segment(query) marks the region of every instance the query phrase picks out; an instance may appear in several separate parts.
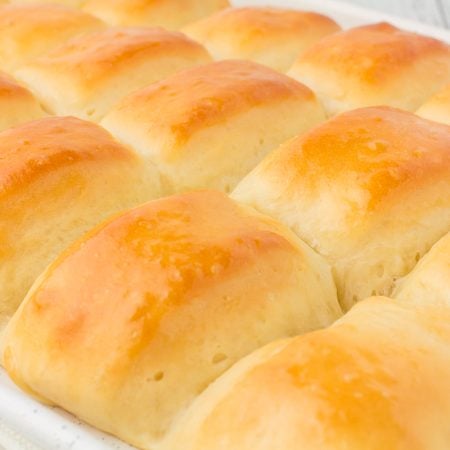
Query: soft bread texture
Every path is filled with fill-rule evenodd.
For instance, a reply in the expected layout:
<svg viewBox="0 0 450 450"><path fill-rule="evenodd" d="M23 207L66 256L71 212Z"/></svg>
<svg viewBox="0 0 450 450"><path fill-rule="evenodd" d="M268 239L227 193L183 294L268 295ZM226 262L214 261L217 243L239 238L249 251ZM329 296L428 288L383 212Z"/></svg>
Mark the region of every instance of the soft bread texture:
<svg viewBox="0 0 450 450"><path fill-rule="evenodd" d="M0 131L18 124L42 117L46 115L39 103L29 91L14 80L9 76L0 72Z"/></svg>
<svg viewBox="0 0 450 450"><path fill-rule="evenodd" d="M450 83L441 91L430 99L423 105L418 109L417 113L418 115L427 119L446 124L450 126Z"/></svg>
<svg viewBox="0 0 450 450"><path fill-rule="evenodd" d="M66 246L87 230L113 213L159 195L159 183L157 175L133 153L120 145L104 130L96 125L73 118L44 118L0 132L0 332L17 308L36 277Z"/></svg>
<svg viewBox="0 0 450 450"><path fill-rule="evenodd" d="M4 5L0 6L0 68L8 72L16 69L27 61L52 49L74 36L103 28L104 24L98 19L86 13L59 5Z"/></svg>
<svg viewBox="0 0 450 450"><path fill-rule="evenodd" d="M58 4L71 7L77 7L81 6L84 2L86 0L9 0L9 3L14 4Z"/></svg>
<svg viewBox="0 0 450 450"><path fill-rule="evenodd" d="M368 106L386 105L414 111L430 97L450 82L450 47L445 43L432 38L401 30L387 23L381 23L352 29L326 37L302 54L294 64L289 74L307 85L316 92L330 114L334 114L359 107Z"/></svg>
<svg viewBox="0 0 450 450"><path fill-rule="evenodd" d="M450 377L450 310L432 306L416 307L402 306L387 298L377 297L362 302L329 329L312 333L305 336L270 344L241 361L205 391L181 420L171 438L160 450L299 450L377 450L384 449L407 450L447 450L450 439L450 392L448 384Z"/></svg>
<svg viewBox="0 0 450 450"><path fill-rule="evenodd" d="M160 28L113 28L88 34L71 40L46 55L34 60L17 71L16 76L33 89L47 109L58 115L73 115L85 119L97 121L120 99L127 94L183 69L210 61L210 56L202 46L180 33L166 31Z"/></svg>
<svg viewBox="0 0 450 450"><path fill-rule="evenodd" d="M182 30L189 36L205 45L215 59L248 59L268 66L274 69L285 72L291 67L298 55L324 36L339 31L340 27L332 19L320 14L287 9L263 7L244 7L242 8L228 8L209 17L187 26Z"/></svg>
<svg viewBox="0 0 450 450"><path fill-rule="evenodd" d="M239 184L232 197L250 205L290 226L298 235L327 259L333 267L340 300L345 309L371 295L390 295L395 279L406 275L425 252L450 229L450 134L447 126L422 119L411 113L385 107L361 109L339 115L308 133L287 143L271 154Z"/></svg>
<svg viewBox="0 0 450 450"><path fill-rule="evenodd" d="M113 25L131 25L162 26L168 29L177 29L190 22L197 20L225 7L230 6L228 0L86 0L84 7L85 10L103 19L104 21Z"/></svg>
<svg viewBox="0 0 450 450"><path fill-rule="evenodd" d="M307 88L289 77L258 64L245 61L223 61L184 71L132 94L124 99L100 122L118 139L155 163L164 178L169 191L174 192L196 188L211 188L227 191L233 189L239 180L258 164L264 156L284 141L311 128L325 119L324 113L313 93Z"/></svg>
<svg viewBox="0 0 450 450"><path fill-rule="evenodd" d="M223 194L216 192L197 192L157 200L125 213L94 230L60 256L38 280L8 327L3 342L3 363L13 379L22 387L47 401L61 406L89 423L118 436L139 448L150 449L163 436L177 415L213 380L240 358L270 341L327 325L341 315L330 270L326 263L291 232L272 219L233 202Z"/></svg>
<svg viewBox="0 0 450 450"><path fill-rule="evenodd" d="M420 302L424 304L440 304L450 309L450 232L434 245L430 251L420 261L411 273L398 282L393 294L394 297L409 304L416 302Z"/></svg>

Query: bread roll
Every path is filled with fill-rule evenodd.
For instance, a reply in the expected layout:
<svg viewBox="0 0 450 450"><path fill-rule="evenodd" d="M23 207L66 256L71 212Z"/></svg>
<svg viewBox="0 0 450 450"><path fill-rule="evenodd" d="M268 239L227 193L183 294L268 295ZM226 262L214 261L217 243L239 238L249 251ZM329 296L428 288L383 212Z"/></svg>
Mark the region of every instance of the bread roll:
<svg viewBox="0 0 450 450"><path fill-rule="evenodd" d="M223 194L211 191L185 194L151 202L121 215L88 234L58 258L38 280L8 327L4 341L3 362L10 375L20 386L47 401L61 406L94 426L109 432L140 448L149 449L164 435L174 419L208 384L240 358L262 345L276 339L327 325L341 314L329 268L318 255L277 222L231 201Z"/></svg>
<svg viewBox="0 0 450 450"><path fill-rule="evenodd" d="M422 117L438 122L450 125L450 83L445 89L441 91L430 99L423 105L418 109L417 114Z"/></svg>
<svg viewBox="0 0 450 450"><path fill-rule="evenodd" d="M329 329L271 344L254 353L237 364L203 393L181 420L171 438L160 450L296 450L300 449L317 450L446 450L450 441L450 392L448 382L450 378L450 312L432 308L418 309L400 305L386 298L379 297L362 302Z"/></svg>
<svg viewBox="0 0 450 450"><path fill-rule="evenodd" d="M404 302L410 303L419 302L423 304L439 304L450 309L450 233L437 242L417 265L411 273L397 283L393 296Z"/></svg>
<svg viewBox="0 0 450 450"><path fill-rule="evenodd" d="M340 27L332 19L320 14L287 9L263 7L245 7L241 8L229 8L218 12L211 16L189 25L182 30L187 34L202 43L216 59L231 59L236 58L252 60L284 72L290 68L300 53L324 36L338 31Z"/></svg>
<svg viewBox="0 0 450 450"><path fill-rule="evenodd" d="M188 23L201 18L229 5L228 0L116 0L86 0L84 8L87 11L103 19L108 23L115 25L140 25L153 26L158 25L170 29L176 29Z"/></svg>
<svg viewBox="0 0 450 450"><path fill-rule="evenodd" d="M102 28L104 26L100 20L88 14L59 5L4 5L0 6L0 65L3 71L11 71L30 59L54 48L66 40L77 35Z"/></svg>
<svg viewBox="0 0 450 450"><path fill-rule="evenodd" d="M32 88L46 107L57 115L74 115L80 118L97 121L123 96L182 69L210 61L209 55L201 45L176 32L169 32L159 28L115 28L92 33L73 39L51 52L29 63L16 73L17 77Z"/></svg>
<svg viewBox="0 0 450 450"><path fill-rule="evenodd" d="M401 30L386 23L357 27L322 39L302 54L294 64L289 74L310 87L319 95L330 115L360 107L367 106L387 105L407 110L414 111L427 99L450 82L450 47L445 43L432 38Z"/></svg>
<svg viewBox="0 0 450 450"><path fill-rule="evenodd" d="M9 0L9 4L10 3L15 4L59 4L72 7L77 7L81 6L84 2L86 0Z"/></svg>
<svg viewBox="0 0 450 450"><path fill-rule="evenodd" d="M158 176L133 153L115 142L107 132L96 125L73 118L45 118L3 131L0 136L0 332L19 305L34 280L61 250L88 229L114 212L159 195Z"/></svg>
<svg viewBox="0 0 450 450"><path fill-rule="evenodd" d="M195 188L212 188L228 191L268 153L285 140L305 131L324 119L324 114L314 95L309 89L292 79L260 65L244 61L224 61L184 71L132 94L119 103L102 121L102 125L120 140L154 162L164 177L169 190L174 192Z"/></svg>
<svg viewBox="0 0 450 450"><path fill-rule="evenodd" d="M0 131L23 122L42 117L46 115L37 101L29 91L7 75L0 72Z"/></svg>
<svg viewBox="0 0 450 450"><path fill-rule="evenodd" d="M413 114L386 107L371 107L357 110L339 115L308 133L287 143L271 154L239 184L232 196L278 219L289 226L332 264L338 288L338 295L345 309L371 295L390 295L395 279L406 275L425 252L450 229L450 135L448 127L418 117Z"/></svg>

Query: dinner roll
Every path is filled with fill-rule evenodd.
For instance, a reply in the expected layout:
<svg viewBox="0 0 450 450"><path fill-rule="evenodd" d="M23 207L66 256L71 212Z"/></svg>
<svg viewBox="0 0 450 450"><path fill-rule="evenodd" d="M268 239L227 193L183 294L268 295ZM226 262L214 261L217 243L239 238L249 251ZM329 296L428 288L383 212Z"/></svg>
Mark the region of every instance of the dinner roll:
<svg viewBox="0 0 450 450"><path fill-rule="evenodd" d="M84 2L86 0L9 0L9 3L16 4L59 4L72 7L77 7L81 6Z"/></svg>
<svg viewBox="0 0 450 450"><path fill-rule="evenodd" d="M303 136L290 141L271 154L242 181L233 194L234 198L273 216L289 226L332 264L342 305L347 309L357 302L373 294L390 295L395 279L406 275L414 266L419 258L430 249L432 245L450 229L450 134L447 126L422 119L411 113L385 107L372 107L341 114Z"/></svg>
<svg viewBox="0 0 450 450"><path fill-rule="evenodd" d="M182 419L168 442L160 450L300 450L382 450L446 450L450 441L449 419L450 415L450 347L449 310L443 314L433 308L417 310L400 305L386 298L379 297L362 302L331 328L296 338L270 344L241 361L205 391Z"/></svg>
<svg viewBox="0 0 450 450"><path fill-rule="evenodd" d="M28 60L54 48L66 40L74 36L104 27L101 21L88 14L59 5L43 5L0 5L0 66L2 70L9 71L13 70Z"/></svg>
<svg viewBox="0 0 450 450"><path fill-rule="evenodd" d="M407 110L414 111L428 98L450 82L450 47L445 43L432 38L401 30L387 23L381 23L352 29L326 37L303 53L294 64L289 74L312 88L322 100L330 114L335 114L343 111L365 106L387 105Z"/></svg>
<svg viewBox="0 0 450 450"><path fill-rule="evenodd" d="M73 118L44 118L9 129L0 134L0 332L21 302L34 280L62 249L88 229L114 212L159 195L158 179L148 164L144 165L138 156L116 143L106 131L96 125Z"/></svg>
<svg viewBox="0 0 450 450"><path fill-rule="evenodd" d="M158 25L170 29L176 29L188 23L210 14L222 8L229 6L228 0L117 0L86 0L84 6L85 10L103 19L108 23L115 25L142 25L153 26Z"/></svg>
<svg viewBox="0 0 450 450"><path fill-rule="evenodd" d="M423 117L434 121L443 123L450 126L450 83L445 89L441 91L430 99L423 105L418 109L417 114Z"/></svg>
<svg viewBox="0 0 450 450"><path fill-rule="evenodd" d="M416 302L420 302L424 304L438 304L440 303L450 309L450 233L445 236L433 246L429 253L427 253L410 274L398 282L393 295L400 300L410 303Z"/></svg>
<svg viewBox="0 0 450 450"><path fill-rule="evenodd" d="M224 61L184 71L132 94L121 101L102 121L102 125L120 140L154 162L164 177L169 190L173 192L194 188L212 188L228 191L268 153L283 141L307 130L324 119L324 114L313 93L307 88L289 77L252 62L240 61Z"/></svg>
<svg viewBox="0 0 450 450"><path fill-rule="evenodd" d="M32 88L41 101L50 111L60 115L74 115L83 119L98 120L123 96L182 69L211 61L207 51L199 44L179 33L166 31L160 28L113 28L92 33L73 39L51 52L27 64L16 73L17 77Z"/></svg>
<svg viewBox="0 0 450 450"><path fill-rule="evenodd" d="M182 30L187 34L202 43L216 59L231 59L235 58L248 59L268 66L280 71L287 71L292 65L300 53L324 36L338 31L340 27L332 19L320 14L287 9L263 7L245 7L241 8L228 8L188 26Z"/></svg>
<svg viewBox="0 0 450 450"><path fill-rule="evenodd" d="M42 117L46 115L42 109L38 102L28 90L19 84L9 76L0 72L0 131L10 127L24 122Z"/></svg>
<svg viewBox="0 0 450 450"><path fill-rule="evenodd" d="M270 341L327 325L340 315L330 270L323 260L286 228L274 221L232 201L223 194L211 191L184 194L151 202L123 214L92 231L58 258L38 280L7 328L3 344L3 362L10 375L21 387L46 401L63 407L87 422L143 449L151 449L164 435L178 414L212 381L241 357Z"/></svg>

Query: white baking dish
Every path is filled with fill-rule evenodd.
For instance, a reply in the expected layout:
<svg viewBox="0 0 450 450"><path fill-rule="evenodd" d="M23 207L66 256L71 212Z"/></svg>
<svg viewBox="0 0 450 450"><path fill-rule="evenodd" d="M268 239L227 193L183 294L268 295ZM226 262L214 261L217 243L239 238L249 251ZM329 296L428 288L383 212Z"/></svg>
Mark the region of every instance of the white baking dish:
<svg viewBox="0 0 450 450"><path fill-rule="evenodd" d="M0 450L109 450L113 449L122 450L131 449L131 447L82 423L74 417L59 409L44 406L20 391L8 378L4 371L0 368ZM329 0L233 0L234 5L267 5L282 6L322 12L334 18L344 27L349 27L381 21L388 21L402 28L437 37L450 43L450 31L441 29L354 6Z"/></svg>

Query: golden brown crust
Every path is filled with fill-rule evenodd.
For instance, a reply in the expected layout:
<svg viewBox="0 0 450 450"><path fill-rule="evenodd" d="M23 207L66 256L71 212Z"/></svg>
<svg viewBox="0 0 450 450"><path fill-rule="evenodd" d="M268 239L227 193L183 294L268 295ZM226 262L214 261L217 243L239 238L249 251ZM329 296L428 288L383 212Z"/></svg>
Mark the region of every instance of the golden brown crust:
<svg viewBox="0 0 450 450"><path fill-rule="evenodd" d="M339 115L304 135L292 140L270 155L240 183L233 195L235 199L249 204L291 226L299 236L319 251L334 265L341 299L346 308L370 295L373 289L378 294L389 295L395 278L405 275L416 264L416 258L425 252L447 231L450 224L450 152L450 135L448 127L422 119L413 114L386 107L375 107L360 109Z"/></svg>
<svg viewBox="0 0 450 450"><path fill-rule="evenodd" d="M87 0L84 5L85 10L101 18L112 25L140 25L153 26L157 25L169 29L176 29L188 23L210 14L222 8L229 6L228 0Z"/></svg>
<svg viewBox="0 0 450 450"><path fill-rule="evenodd" d="M40 177L45 176L64 167L77 164L83 161L92 163L96 162L136 160L137 156L112 139L110 134L101 128L87 122L71 117L51 117L46 119L32 121L15 128L3 132L0 137L0 199L20 191Z"/></svg>
<svg viewBox="0 0 450 450"><path fill-rule="evenodd" d="M27 89L20 85L10 76L4 73L0 72L0 97L6 99L12 100L12 101L16 98L28 98L26 99L33 98L31 94Z"/></svg>
<svg viewBox="0 0 450 450"><path fill-rule="evenodd" d="M299 32L302 27L306 33L305 28L328 28L332 31L337 31L339 28L335 21L328 17L318 13L301 11L295 9L291 9L268 7L234 7L225 9L186 27L187 30L200 29L210 37L214 37L215 32L222 33L238 33L237 38L250 37L254 37L264 31L272 32L283 37L290 37L294 36ZM251 42L245 41L242 45L251 45ZM243 36L238 36L241 32Z"/></svg>
<svg viewBox="0 0 450 450"><path fill-rule="evenodd" d="M209 55L203 47L179 33L166 31L160 28L111 28L86 35L71 40L52 51L28 64L17 72L17 76L30 85L48 108L58 114L73 114L86 119L97 120L122 97L128 93L167 76L177 71L191 66L210 61Z"/></svg>
<svg viewBox="0 0 450 450"><path fill-rule="evenodd" d="M430 96L450 81L450 47L445 43L432 38L401 30L387 23L381 23L351 29L325 38L301 55L292 68L290 74L308 85L321 95L328 104L332 113L363 106L384 104L414 111Z"/></svg>
<svg viewBox="0 0 450 450"><path fill-rule="evenodd" d="M151 202L121 215L92 231L58 258L34 286L6 332L3 360L7 369L18 383L46 399L62 406L92 424L117 435L139 447L149 448L164 435L176 415L214 379L234 362L263 343L328 324L339 315L331 274L320 258L286 229L273 220L235 203L223 194L211 191L185 194ZM26 330L35 329L39 322L34 338L28 339ZM305 282L309 290L300 293Z"/></svg>
<svg viewBox="0 0 450 450"><path fill-rule="evenodd" d="M0 62L3 69L13 70L28 60L56 47L66 40L76 35L102 28L103 24L100 20L88 14L59 5L41 5L4 5L0 7Z"/></svg>
<svg viewBox="0 0 450 450"><path fill-rule="evenodd" d="M62 249L88 229L111 214L159 195L159 178L152 167L143 163L137 155L117 143L105 130L94 124L73 118L50 117L25 123L0 133L0 233L1 237L0 264L0 333L19 305L34 280Z"/></svg>
<svg viewBox="0 0 450 450"><path fill-rule="evenodd" d="M436 177L447 174L450 168L450 134L448 129L417 119L411 114L397 110L379 107L362 109L347 113L313 130L306 136L290 143L285 148L283 164L273 166L281 180L287 169L296 175L292 182L306 184L310 193L324 180L349 187L356 181L349 178L349 174L358 174L357 183L365 190L365 201L352 204L348 211L349 216L358 215L363 211L369 214L390 199L397 188L418 189L421 182L429 182Z"/></svg>
<svg viewBox="0 0 450 450"><path fill-rule="evenodd" d="M289 69L296 57L314 43L324 36L340 30L339 26L331 19L321 14L288 9L264 7L243 7L241 8L228 8L198 22L188 25L183 31L206 46L216 59L229 59L236 58L249 59L264 64L281 71L285 71Z"/></svg>
<svg viewBox="0 0 450 450"><path fill-rule="evenodd" d="M226 200L224 195L212 192L188 194L155 201L126 213L92 231L61 256L40 281L40 287L28 303L28 313L53 317L57 342L69 353L82 350L87 340L92 339L86 319L89 315L93 328L110 308L110 302L117 303L110 313L117 317L117 325L124 319L124 327L131 325L138 335L128 333L130 347L125 351L130 356L143 350L159 327L164 316L184 302L191 302L222 280L228 279L232 274L241 270L242 266L273 251L287 254L293 251L292 244L282 236L275 233L263 222L259 223L250 216L242 216L237 206ZM110 296L91 302L100 286L97 282L85 283L67 293L64 304L52 294L54 282L71 274L84 277L91 273L90 279L105 281L113 275L114 301ZM132 267L135 271L133 279L134 302L127 293L130 274L123 271L111 272L111 267L106 261L114 261L122 267ZM105 344L112 349L129 345L123 340L108 340ZM87 308L78 318L68 313L71 308ZM135 324L128 322L130 311ZM216 215L209 216L210 211L217 211ZM214 229L214 236L206 236ZM141 267L145 259L148 267ZM127 357L127 361L131 363L133 358ZM187 317L188 322L196 318Z"/></svg>
<svg viewBox="0 0 450 450"><path fill-rule="evenodd" d="M86 0L4 0L5 3L8 2L12 4L22 5L27 4L56 4L71 7L77 7L81 6L84 2Z"/></svg>
<svg viewBox="0 0 450 450"><path fill-rule="evenodd" d="M205 62L209 59L202 46L186 38L180 33L168 32L160 28L113 28L96 32L71 40L27 66L44 69L46 67L57 72L66 72L68 76L75 71L79 71L78 75L84 83L84 89L96 89L115 71L120 72L130 65L141 60L157 59L168 55L175 56L180 53L198 57L202 56Z"/></svg>
<svg viewBox="0 0 450 450"><path fill-rule="evenodd" d="M402 71L423 56L443 53L448 54L449 50L447 45L435 39L403 31L387 23L381 23L373 25L355 28L330 37L320 42L312 49L300 57L299 61L304 63L322 65L333 71L344 72L346 76L370 85L377 85L387 81L398 71Z"/></svg>
<svg viewBox="0 0 450 450"><path fill-rule="evenodd" d="M373 298L358 305L335 325L328 329L267 346L241 361L205 391L181 420L177 430L163 449L169 450L270 450L275 449L292 450L302 448L313 450L378 450L382 448L428 450L445 450L450 436L445 418L450 414L450 397L447 380L450 375L450 330L444 325L449 318L449 310L441 316L442 310L426 309L417 310L401 306L386 298Z"/></svg>
<svg viewBox="0 0 450 450"><path fill-rule="evenodd" d="M243 183L247 189L257 177L265 176L265 181L289 198L294 197L298 191L311 198L320 190L332 185L346 196L346 200L334 205L346 219L347 223L353 223L354 227L366 220L370 220L370 216L375 210L386 209L392 201L396 203L402 190L415 191L425 184L446 176L450 169L450 135L448 127L421 119L410 113L386 107L374 107L360 109L342 114L317 127L308 133L288 142L277 151L268 156ZM361 201L351 201L351 190L363 190L364 195L354 195ZM331 231L335 224L331 220L327 225ZM239 186L237 191L244 188Z"/></svg>
<svg viewBox="0 0 450 450"><path fill-rule="evenodd" d="M230 191L245 174L255 167L262 158L284 141L311 128L325 119L323 110L314 95L310 90L293 79L261 65L246 61L229 60L210 64L183 71L131 94L116 105L101 123L118 139L155 163L167 182L169 193L206 188Z"/></svg>
<svg viewBox="0 0 450 450"><path fill-rule="evenodd" d="M0 132L17 124L42 117L46 115L38 102L31 93L24 87L20 85L8 75L0 72Z"/></svg>
<svg viewBox="0 0 450 450"><path fill-rule="evenodd" d="M197 68L189 69L132 94L126 98L112 111L111 115L120 115L129 120L144 120L152 125L152 129L163 133L169 128L174 140L175 148L186 141L199 130L210 127L251 108L270 103L275 103L294 98L300 98L306 101L314 101L314 95L311 90L290 78L257 64L238 60L218 62Z"/></svg>

